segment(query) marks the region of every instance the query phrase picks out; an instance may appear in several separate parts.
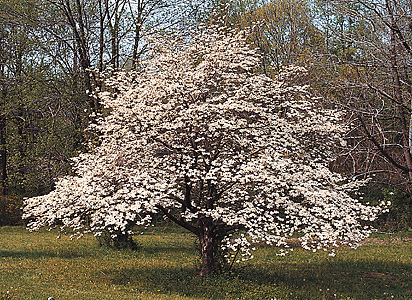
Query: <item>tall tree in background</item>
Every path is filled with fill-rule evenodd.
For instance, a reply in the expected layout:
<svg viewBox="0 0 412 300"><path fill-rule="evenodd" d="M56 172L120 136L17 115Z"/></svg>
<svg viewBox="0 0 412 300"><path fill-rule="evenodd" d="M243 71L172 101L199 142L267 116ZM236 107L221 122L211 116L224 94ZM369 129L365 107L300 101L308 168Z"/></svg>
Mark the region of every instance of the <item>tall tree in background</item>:
<svg viewBox="0 0 412 300"><path fill-rule="evenodd" d="M25 160L24 130L24 126L21 121L24 117L24 103L21 98L23 81L25 76L25 68L26 62L31 53L31 49L32 45L29 37L30 33L24 30L22 25L15 21L14 17L6 18L5 11L2 11L0 18L1 25L0 30L0 41L1 45L0 52L1 107L0 116L0 138L1 168L2 174L1 185L2 195L7 195L8 187L8 166L11 151L9 141L10 137L14 135L16 142L13 146L16 154ZM26 13L31 11L32 5L28 4L24 5L16 1L2 3L5 10L16 5L19 12ZM16 171L19 173L24 173L22 166L24 162L20 161L16 163Z"/></svg>
<svg viewBox="0 0 412 300"><path fill-rule="evenodd" d="M345 99L344 106L351 109L354 118L358 125L352 145L357 158L367 158L353 160L356 169L365 173L384 172L412 196L411 184L412 180L412 127L411 110L412 106L411 68L409 63L412 57L411 31L410 22L412 15L412 9L406 1L386 0L384 1L335 1L334 7L337 16L345 16L342 20L344 30L333 29L335 38L346 51L345 55L337 54L339 60L334 62L338 68L347 70L335 77L333 87L338 93L342 93Z"/></svg>
<svg viewBox="0 0 412 300"><path fill-rule="evenodd" d="M0 0L0 150L0 186L2 195L9 192L27 196L41 194L51 190L55 184L53 179L69 172L68 158L76 154L80 149L84 149L84 129L90 120L89 112L99 110L99 101L90 92L96 88L103 88L99 73L124 68L137 68L141 56L147 48L147 37L154 33L182 29L198 8L196 1L191 2L176 0L165 1L153 0L132 1L124 0L56 0L27 1L19 0Z"/></svg>
<svg viewBox="0 0 412 300"><path fill-rule="evenodd" d="M225 25L242 29L250 27L254 27L254 32L248 40L259 49L263 57L262 64L263 71L266 75L273 76L277 74L284 67L292 64L306 66L310 66L313 61L317 59L323 48L323 34L314 24L315 16L310 5L307 1L285 0L268 1L246 0L241 0L237 1L218 1L214 4L216 8L215 9L224 21Z"/></svg>
<svg viewBox="0 0 412 300"><path fill-rule="evenodd" d="M54 176L61 174L62 164L67 164L67 156L72 154L76 144L81 135L80 130L85 127L85 122L81 125L83 107L78 106L81 101L76 104L75 90L73 91L70 78L66 77L61 66L57 69L54 61L44 49L48 46L39 42L41 35L33 20L39 17L40 11L33 3L24 1L6 1L2 7L2 53L2 133L8 133L2 136L3 152L8 154L2 156L2 177L8 179L2 181L12 192L22 194L35 194L43 190L49 190Z"/></svg>
<svg viewBox="0 0 412 300"><path fill-rule="evenodd" d="M378 198L387 197L385 191L388 187L403 191L409 196L399 195L399 199L392 198L402 206L395 220L397 228L410 228L412 221L410 214L412 207L412 104L411 67L410 63L412 56L411 30L412 6L410 1L396 0L354 1L343 1L323 2L323 20L319 23L325 25L323 30L327 33L328 57L320 62L324 71L322 75L323 83L323 92L349 112L348 119L352 121L352 132L349 136L349 144L351 148L344 152L341 161L343 170L365 176L374 176L376 192L370 187L370 193L378 193ZM399 224L402 217L404 224ZM397 208L395 202L394 213Z"/></svg>
<svg viewBox="0 0 412 300"><path fill-rule="evenodd" d="M282 0L269 2L254 10L250 11L243 16L242 23L250 26L257 25L256 31L252 39L253 43L261 50L264 56L264 69L266 74L276 74L285 66L293 64L297 65L310 66L315 59L322 48L322 33L317 29L313 23L314 18L310 8L306 1Z"/></svg>
<svg viewBox="0 0 412 300"><path fill-rule="evenodd" d="M7 36L7 32L3 23L0 29L0 82L1 86L0 103L0 162L1 173L0 190L0 195L7 195L7 157L6 134L6 125L7 115L6 104L7 104L6 100L8 89L9 84L8 80L6 76L6 65L8 61L8 52L6 52L8 41Z"/></svg>

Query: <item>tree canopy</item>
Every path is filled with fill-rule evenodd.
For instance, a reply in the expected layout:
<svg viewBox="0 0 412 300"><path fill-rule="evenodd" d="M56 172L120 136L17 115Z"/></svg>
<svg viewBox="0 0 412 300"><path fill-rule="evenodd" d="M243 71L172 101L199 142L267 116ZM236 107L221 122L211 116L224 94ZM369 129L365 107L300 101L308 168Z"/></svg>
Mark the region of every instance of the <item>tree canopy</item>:
<svg viewBox="0 0 412 300"><path fill-rule="evenodd" d="M217 258L221 254L230 260L232 251L241 251L245 257L251 256L251 244L261 242L287 249L291 246L289 238L298 231L302 247L313 250L333 248L345 243L354 247L371 232L364 222L374 220L383 208L363 205L351 195L363 182L344 178L327 167L333 157L332 146L336 143L344 143L341 136L347 129L342 122L342 113L335 110L322 108L317 98L312 96L308 86L297 85L293 82L305 72L304 68L292 66L285 68L274 80L255 71L260 68L261 58L258 52L247 44L248 33L217 26L206 26L189 38L177 35L158 37L151 42L150 59L143 61L141 72L121 72L107 81L108 90L99 94L101 101L110 112L108 116L100 118L88 128L99 133L100 143L89 153L83 154L73 159L73 165L76 175L60 179L54 191L49 194L26 200L24 212L32 231L44 226L70 227L80 233L92 231L98 236L104 228L114 232L129 232L133 224L144 224L150 220L150 212L160 212L177 224L192 232L199 238L202 261L201 275L207 275L218 269L221 263Z"/></svg>

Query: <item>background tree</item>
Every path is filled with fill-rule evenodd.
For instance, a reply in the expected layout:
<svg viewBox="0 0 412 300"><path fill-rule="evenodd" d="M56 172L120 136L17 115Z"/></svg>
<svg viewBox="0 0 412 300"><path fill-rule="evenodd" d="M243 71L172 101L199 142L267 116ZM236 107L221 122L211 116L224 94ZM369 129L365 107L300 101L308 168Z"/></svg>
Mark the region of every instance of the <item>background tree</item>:
<svg viewBox="0 0 412 300"><path fill-rule="evenodd" d="M110 115L99 120L92 128L101 132L101 144L92 152L73 159L76 175L61 179L51 194L26 200L24 217L30 219L29 228L36 230L44 226L70 227L80 233L91 231L98 235L107 227L115 236L118 231L129 233L131 223L143 224L150 219L149 212L159 211L172 221L196 235L199 239L202 264L200 274L207 275L216 271L222 266L218 258L222 254L226 260L234 259L236 252L242 252L242 256L249 255L251 243L261 242L287 249L291 246L289 237L299 231L302 248L317 250L337 247L342 243L354 247L371 232L365 227L364 221L373 220L383 207L364 206L349 195L362 183L357 181L348 181L328 169L333 142L339 142L345 127L340 124L340 112L317 107L306 87L292 84L304 69L297 67L286 68L276 80L254 73L260 64L259 54L247 45L245 32L236 33L220 27L211 26L188 39L177 35L153 41L149 60L145 61L144 69L138 73L122 73L105 83L114 89L100 94L102 101L111 111Z"/></svg>
<svg viewBox="0 0 412 300"><path fill-rule="evenodd" d="M72 90L72 86L66 82L67 77L62 74L58 77L52 77L54 63L38 46L38 32L35 26L27 16L34 18L40 13L34 3L16 1L12 3L7 0L2 9L3 48L2 83L2 114L5 118L5 126L1 129L8 134L4 138L5 146L4 150L7 154L3 160L3 176L8 178L7 183L10 192L25 195L33 195L50 189L53 184L53 179L56 175L61 176L62 165L67 164L67 158L73 155L82 129L86 122L82 121L82 113L83 109L73 96L77 92Z"/></svg>
<svg viewBox="0 0 412 300"><path fill-rule="evenodd" d="M310 66L320 55L323 51L324 45L324 38L323 34L315 25L315 12L307 1L282 0L270 1L243 0L241 1L218 1L213 5L223 19L226 26L242 29L253 27L255 32L249 37L249 42L258 48L262 55L262 69L265 74L272 77L279 73L282 68L291 64L306 66Z"/></svg>
<svg viewBox="0 0 412 300"><path fill-rule="evenodd" d="M130 68L133 56L135 63L145 50L148 36L162 30L172 30L174 26L183 26L184 18L190 16L191 8L187 1L162 1L148 0L142 1L110 0L31 1L0 1L0 90L0 188L2 194L16 195L20 202L22 197L43 194L54 188L54 179L70 172L68 158L77 155L78 150L85 151L85 135L84 130L90 120L89 116L90 112L99 110L98 99L89 93L97 87L103 88L100 73L110 74L113 70L125 67ZM11 199L3 197L1 201L7 207ZM16 205L16 215L20 212L19 204ZM140 13L140 21L136 20ZM134 40L138 34L138 41Z"/></svg>
<svg viewBox="0 0 412 300"><path fill-rule="evenodd" d="M384 197L389 184L396 189L400 189L411 197L412 137L411 98L412 94L410 76L411 69L409 62L411 58L411 31L410 27L411 7L408 1L387 0L383 1L336 1L327 4L329 13L328 29L330 36L328 41L329 51L329 76L324 76L329 95L352 113L348 117L353 120L350 148L341 161L346 167L346 171L375 177L375 183L382 188L377 197ZM412 210L411 200L404 204L404 196L399 197L406 215ZM403 225L407 227L412 226L412 220ZM370 191L376 194L376 188Z"/></svg>

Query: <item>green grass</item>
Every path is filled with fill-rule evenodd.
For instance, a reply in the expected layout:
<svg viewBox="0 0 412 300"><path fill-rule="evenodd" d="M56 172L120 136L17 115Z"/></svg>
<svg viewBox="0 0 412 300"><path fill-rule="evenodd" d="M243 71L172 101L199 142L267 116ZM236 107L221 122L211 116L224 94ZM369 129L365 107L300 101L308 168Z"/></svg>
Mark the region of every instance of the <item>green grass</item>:
<svg viewBox="0 0 412 300"><path fill-rule="evenodd" d="M394 236L376 236L358 250L346 249L339 250L334 258L322 252L312 253L298 249L288 256L280 257L275 255L276 249L265 247L257 250L253 260L236 265L230 274L202 278L198 276L198 257L194 249L195 239L192 235L176 230L167 229L165 234L160 228L135 237L141 246L138 252L110 250L98 247L96 239L91 236L72 241L66 236L56 240L56 232L29 233L20 227L2 227L0 231L0 299L46 299L51 296L56 300L71 299L245 299L378 299L412 299L412 235Z"/></svg>

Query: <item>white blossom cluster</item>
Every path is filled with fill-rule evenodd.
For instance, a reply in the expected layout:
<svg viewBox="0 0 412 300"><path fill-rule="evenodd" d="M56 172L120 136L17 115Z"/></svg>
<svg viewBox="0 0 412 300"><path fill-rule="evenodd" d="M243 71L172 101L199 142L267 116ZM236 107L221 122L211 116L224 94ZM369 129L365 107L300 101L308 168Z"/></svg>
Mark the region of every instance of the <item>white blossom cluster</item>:
<svg viewBox="0 0 412 300"><path fill-rule="evenodd" d="M69 227L78 232L91 231L97 234L104 228L126 231L131 223L144 224L150 220L147 213L161 211L196 234L199 229L199 220L207 218L213 223L212 229L225 228L227 233L222 240L222 248L249 255L253 243L262 242L288 249L290 245L290 237L295 234L304 248L315 250L337 247L342 243L354 247L371 232L365 222L374 220L386 205L372 207L361 204L348 193L348 186L352 191L364 183L349 180L329 170L328 164L332 158L331 149L334 143L343 142L341 136L346 130L341 121L342 114L336 110L322 109L310 92L308 86L293 85L293 80L306 71L302 68L291 65L275 81L257 72L260 62L259 53L246 45L246 32L234 33L223 28L211 27L190 38L169 37L156 40L140 73L120 73L105 84L113 90L100 93L101 102L111 111L109 116L100 119L90 128L100 133L100 144L90 153L81 155L73 160L77 176L69 176L58 181L55 190L47 195L29 199L25 202L24 217L30 221L28 227L34 231L46 225Z"/></svg>

